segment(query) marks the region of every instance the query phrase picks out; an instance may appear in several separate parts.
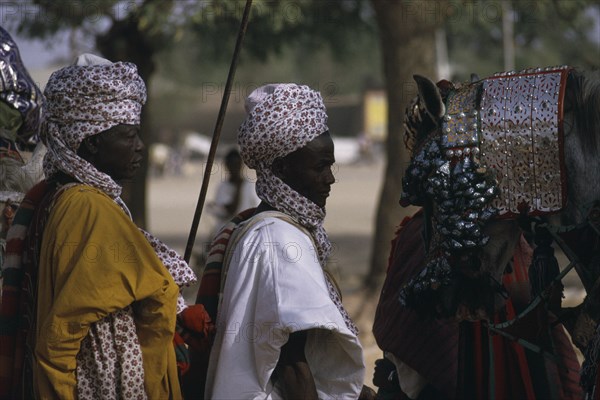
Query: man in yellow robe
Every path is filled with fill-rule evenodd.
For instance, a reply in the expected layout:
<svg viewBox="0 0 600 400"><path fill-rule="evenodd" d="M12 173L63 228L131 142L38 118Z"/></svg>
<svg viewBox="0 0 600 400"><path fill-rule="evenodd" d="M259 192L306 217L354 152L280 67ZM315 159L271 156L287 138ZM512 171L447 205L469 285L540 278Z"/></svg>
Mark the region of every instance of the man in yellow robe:
<svg viewBox="0 0 600 400"><path fill-rule="evenodd" d="M178 288L194 281L196 277L183 260L159 241L133 223L128 209L120 197L120 182L133 177L142 159L143 144L139 137L140 112L146 98L145 86L133 64L121 62L113 63L92 55L81 55L75 64L53 73L46 87L46 117L41 136L48 148L44 163L45 180L30 191L25 200L22 221L17 213L12 239L22 238L22 248L31 252L13 252L18 256L8 260L7 268L30 264L24 269L25 281L30 281L33 295L28 304L35 308L28 327L23 373L15 373L33 381L31 395L43 399L181 399L173 341L177 313L186 308ZM19 254L33 254L33 262L25 257L18 259ZM28 398L26 384L19 397Z"/></svg>
<svg viewBox="0 0 600 400"><path fill-rule="evenodd" d="M122 398L137 398L134 388L140 391L144 389L150 399L160 399L179 396L174 349L171 344L174 332L178 289L171 277L144 236L115 202L100 190L85 185L73 185L62 193L53 206L46 224L40 254L38 301L34 374L40 398L76 398L77 379L87 363L92 364L91 369L99 362L97 358L130 358L134 367L129 372L136 370L136 362L143 362L143 375L121 388ZM115 346L95 346L94 338L102 338L104 325L118 328ZM125 373L125 365L115 368L115 361L112 369L101 371L111 387L120 380L119 373ZM142 353L137 355L134 339L136 335ZM126 345L120 348L121 340L133 340L131 346ZM91 386L87 398L96 398ZM128 334L134 337L119 338L119 334Z"/></svg>

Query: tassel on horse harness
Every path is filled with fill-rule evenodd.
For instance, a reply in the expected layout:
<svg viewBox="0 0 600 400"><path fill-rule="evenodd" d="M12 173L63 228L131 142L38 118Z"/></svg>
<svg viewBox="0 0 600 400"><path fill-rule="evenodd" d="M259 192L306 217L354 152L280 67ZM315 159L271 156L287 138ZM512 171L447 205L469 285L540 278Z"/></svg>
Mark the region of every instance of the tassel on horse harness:
<svg viewBox="0 0 600 400"><path fill-rule="evenodd" d="M535 297L544 291L553 281L555 277L559 275L560 271L557 259L554 254L554 250L552 246L553 239L547 228L542 226L535 230L535 242L536 246L534 250L532 263L529 268L529 278L531 291L531 295Z"/></svg>

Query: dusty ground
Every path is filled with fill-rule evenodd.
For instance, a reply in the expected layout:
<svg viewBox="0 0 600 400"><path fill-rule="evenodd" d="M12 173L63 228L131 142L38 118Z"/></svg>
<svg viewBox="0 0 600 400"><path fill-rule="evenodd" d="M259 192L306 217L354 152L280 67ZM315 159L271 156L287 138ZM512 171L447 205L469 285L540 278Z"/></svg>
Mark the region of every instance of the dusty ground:
<svg viewBox="0 0 600 400"><path fill-rule="evenodd" d="M376 344L371 331L378 295L367 297L359 288L363 278L367 274L370 254L375 208L380 188L380 179L383 167L382 161L369 164L337 165L336 176L337 182L333 187L327 206L326 228L335 247L336 272L344 293L344 303L360 328L367 369L365 383L372 386L373 362L382 355ZM149 230L182 253L186 243L204 171L202 164L186 165L183 176L171 176L151 179L149 187ZM572 304L581 301L582 292L578 285L576 276L571 273L566 281L566 304ZM204 214L201 221L195 249L199 251L211 228L212 224L211 216ZM212 176L207 199L211 199L219 180L225 178L219 165L215 165ZM196 288L191 288L189 297L193 300Z"/></svg>

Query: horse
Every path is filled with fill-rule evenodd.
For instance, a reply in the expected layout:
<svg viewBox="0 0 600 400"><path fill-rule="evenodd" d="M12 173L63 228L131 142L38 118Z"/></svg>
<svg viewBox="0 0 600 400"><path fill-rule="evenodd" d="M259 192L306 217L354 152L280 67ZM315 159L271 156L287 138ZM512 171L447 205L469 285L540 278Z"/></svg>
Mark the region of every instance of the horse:
<svg viewBox="0 0 600 400"><path fill-rule="evenodd" d="M413 148L413 155L403 181L402 204L422 206L428 215L428 268L402 291L401 298L406 304L417 304L416 299L427 299L437 307L446 288L456 284L456 280L477 280L477 285L500 291L499 283L523 229L523 220L529 217L555 221L559 218L562 226L581 226L600 199L600 175L600 79L570 68L564 67L504 74L466 84L456 85L444 80L437 85L426 77L414 76L420 93L406 111L407 144ZM488 314L483 304L461 304L461 300L454 299L451 308L441 311L446 314L458 311L477 318ZM577 269L587 287L599 271L591 271L592 267L579 265Z"/></svg>
<svg viewBox="0 0 600 400"><path fill-rule="evenodd" d="M563 321L581 351L588 351L600 319L600 113L600 74L562 66L502 73L483 79L475 78L469 83L435 82L425 77L414 75L419 94L407 108L405 118L405 143L412 152L410 163L403 178L402 204L422 207L423 254L409 254L421 264L409 279L404 279L397 295L401 306L425 318L455 321L484 321L490 330L518 341L519 331L512 323L542 308L570 321ZM523 251L523 246L535 248L528 272L531 304L517 318L504 324L505 331L494 325L494 314L504 306L509 295L502 284L502 277L509 272L516 252ZM568 313L561 308L562 286L560 280L566 272L560 270L551 245L554 240L572 260L567 269L575 268L588 294L583 305ZM392 260L390 271L399 268L403 260Z"/></svg>

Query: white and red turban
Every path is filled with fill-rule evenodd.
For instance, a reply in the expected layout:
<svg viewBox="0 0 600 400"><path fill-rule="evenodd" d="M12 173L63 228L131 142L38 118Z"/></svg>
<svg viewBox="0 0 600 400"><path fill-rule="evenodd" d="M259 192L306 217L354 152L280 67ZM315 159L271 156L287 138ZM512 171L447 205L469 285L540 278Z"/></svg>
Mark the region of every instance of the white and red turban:
<svg viewBox="0 0 600 400"><path fill-rule="evenodd" d="M77 155L77 150L84 139L102 132L119 124L139 125L142 107L146 100L146 88L134 64L125 62L112 62L90 54L84 54L76 59L75 64L58 70L51 75L44 92L46 98L45 119L42 131L42 138L48 149L44 162L44 171L47 178L60 170L81 182L99 188L114 198L120 196L121 188L110 176L99 171L88 162Z"/></svg>
<svg viewBox="0 0 600 400"><path fill-rule="evenodd" d="M326 210L298 193L274 174L271 168L274 160L287 155L305 146L315 138L328 131L326 110L320 93L311 89L307 86L288 83L262 86L251 93L246 102L247 117L239 129L238 142L243 160L249 167L256 170L257 177L256 188L258 197L279 211L289 215L310 231L315 238L319 259L323 267L332 248L323 226Z"/></svg>

